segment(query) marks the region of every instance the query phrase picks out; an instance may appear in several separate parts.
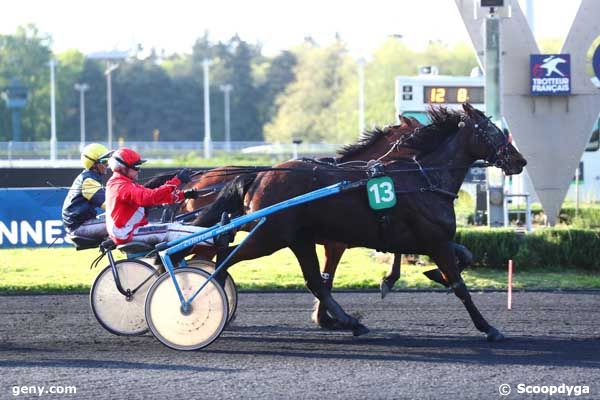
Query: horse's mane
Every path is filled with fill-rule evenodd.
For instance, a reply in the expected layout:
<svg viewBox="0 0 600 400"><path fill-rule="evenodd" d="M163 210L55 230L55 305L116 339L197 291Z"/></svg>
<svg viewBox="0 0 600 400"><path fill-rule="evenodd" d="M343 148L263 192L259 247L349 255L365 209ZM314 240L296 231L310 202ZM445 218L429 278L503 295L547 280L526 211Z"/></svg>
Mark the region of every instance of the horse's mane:
<svg viewBox="0 0 600 400"><path fill-rule="evenodd" d="M342 148L338 149L336 153L342 158L346 157L350 157L356 154L373 145L379 138L387 133L388 128L375 128L375 129L368 131L363 132L359 138L357 142L343 146Z"/></svg>
<svg viewBox="0 0 600 400"><path fill-rule="evenodd" d="M428 125L417 129L402 142L402 146L410 147L418 151L420 156L434 150L443 142L452 135L458 131L458 124L462 118L462 113L442 106L431 107L428 111L428 116L432 122Z"/></svg>

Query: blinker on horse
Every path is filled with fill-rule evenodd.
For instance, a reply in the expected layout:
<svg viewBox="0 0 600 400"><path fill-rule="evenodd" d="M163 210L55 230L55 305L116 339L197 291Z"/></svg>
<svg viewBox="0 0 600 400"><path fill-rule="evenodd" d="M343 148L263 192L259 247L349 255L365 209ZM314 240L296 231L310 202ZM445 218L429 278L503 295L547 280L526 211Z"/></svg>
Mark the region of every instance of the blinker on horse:
<svg viewBox="0 0 600 400"><path fill-rule="evenodd" d="M378 219L366 200L366 194L361 190L350 191L295 208L282 211L268 219L231 259L229 266L241 261L265 256L288 246L298 259L308 288L345 329L352 330L355 335L366 333L368 329L344 311L321 281L315 246L317 237L345 243L351 246L375 248L397 253L425 254L431 257L447 279L456 296L462 301L477 329L486 334L488 341L503 340L503 335L485 320L473 302L456 264L453 242L456 230L453 201L472 163L481 158L502 169L507 174L519 174L527 163L504 134L482 113L465 103L463 113L436 107L430 111L431 124L418 130L411 136L394 144L388 155L388 161L380 166L383 173L392 178L397 196L396 205L388 210L392 223L385 238L380 237ZM367 169L317 167L298 161L290 161L276 166L288 171L269 171L237 177L221 194L212 206L195 221L199 226L222 212L236 213L252 212L287 199L343 180L358 181L366 178ZM417 154L411 162L399 155L404 145L416 149ZM221 256L227 256L234 247L230 247Z"/></svg>

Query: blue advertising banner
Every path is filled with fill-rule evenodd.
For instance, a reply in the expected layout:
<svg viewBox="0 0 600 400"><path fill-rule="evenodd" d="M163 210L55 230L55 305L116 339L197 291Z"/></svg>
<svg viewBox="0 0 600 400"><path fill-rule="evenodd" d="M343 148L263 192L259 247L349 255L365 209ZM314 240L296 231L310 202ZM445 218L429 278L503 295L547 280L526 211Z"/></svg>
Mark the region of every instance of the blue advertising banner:
<svg viewBox="0 0 600 400"><path fill-rule="evenodd" d="M532 54L530 57L530 63L531 81L530 88L532 96L555 96L560 95L562 96L571 94L571 79L570 54Z"/></svg>
<svg viewBox="0 0 600 400"><path fill-rule="evenodd" d="M61 218L62 203L67 193L67 189L51 188L4 189L0 189L0 248L29 247L46 247L52 244L57 245L66 245L65 232Z"/></svg>

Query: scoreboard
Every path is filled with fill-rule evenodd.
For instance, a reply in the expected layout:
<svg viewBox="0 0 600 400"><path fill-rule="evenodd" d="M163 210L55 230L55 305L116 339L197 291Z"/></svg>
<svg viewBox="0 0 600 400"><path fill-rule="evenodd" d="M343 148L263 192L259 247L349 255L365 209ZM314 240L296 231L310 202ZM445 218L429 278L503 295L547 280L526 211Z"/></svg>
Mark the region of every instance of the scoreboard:
<svg viewBox="0 0 600 400"><path fill-rule="evenodd" d="M427 111L430 105L443 105L449 108L457 109L461 108L462 103L469 102L476 108L485 111L484 100L484 76L473 77L467 76L447 76L432 74L413 76L398 76L395 80L395 101L396 115L416 117L422 123L427 123Z"/></svg>
<svg viewBox="0 0 600 400"><path fill-rule="evenodd" d="M484 103L484 91L483 87L451 86L424 86L424 90L423 101L427 103L436 104L461 104L466 102L473 103Z"/></svg>

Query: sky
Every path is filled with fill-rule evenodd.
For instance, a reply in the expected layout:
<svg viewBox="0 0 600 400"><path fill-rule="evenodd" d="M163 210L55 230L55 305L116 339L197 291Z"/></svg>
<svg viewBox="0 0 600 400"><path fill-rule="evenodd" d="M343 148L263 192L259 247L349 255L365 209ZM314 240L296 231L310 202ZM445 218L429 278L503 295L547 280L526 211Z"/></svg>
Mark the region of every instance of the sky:
<svg viewBox="0 0 600 400"><path fill-rule="evenodd" d="M13 34L18 26L33 22L41 31L52 36L54 53L76 48L86 54L99 51L132 49L139 42L146 48L164 49L168 53L190 53L194 41L208 31L211 41L226 40L238 33L242 39L254 43L261 43L265 54L272 55L301 43L306 36L312 36L319 44L328 44L338 32L356 57L367 56L390 35L402 35L404 41L412 47L419 48L431 40L441 40L446 43L469 42L468 35L453 0L371 0L367 1L331 0L304 0L300 1L272 0L214 0L210 1L178 0L103 0L93 2L85 0L6 0L0 15L0 34ZM533 0L535 9L535 33L538 38L565 37L582 0Z"/></svg>

